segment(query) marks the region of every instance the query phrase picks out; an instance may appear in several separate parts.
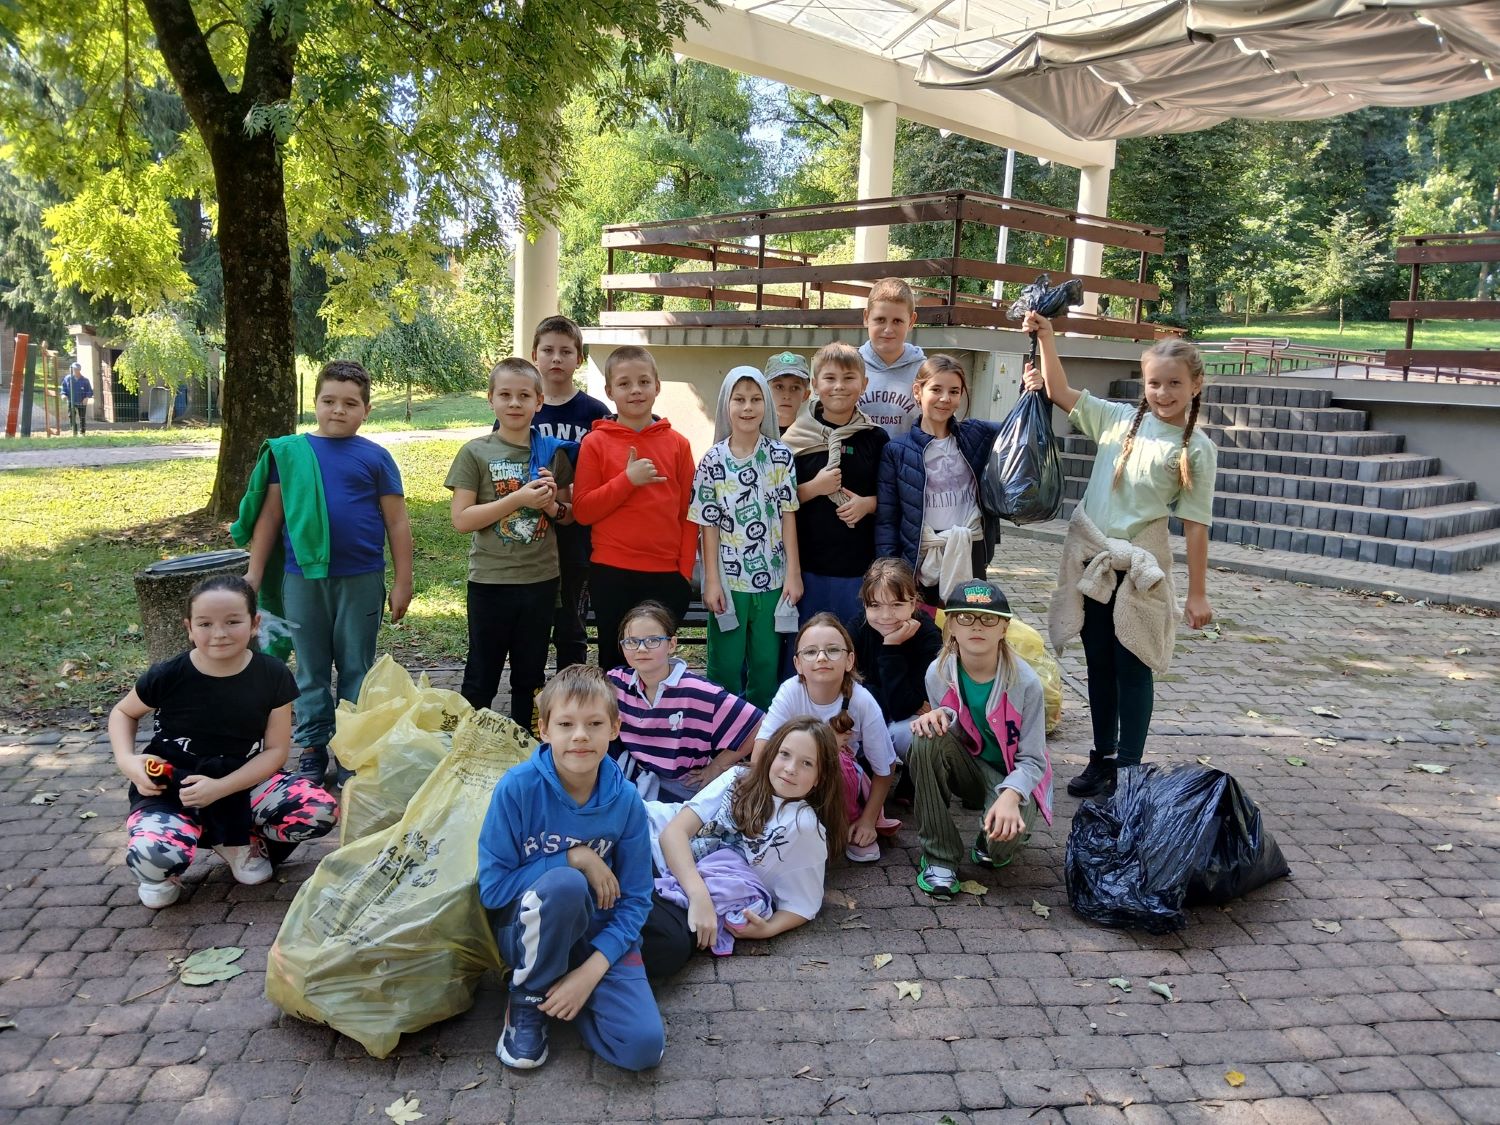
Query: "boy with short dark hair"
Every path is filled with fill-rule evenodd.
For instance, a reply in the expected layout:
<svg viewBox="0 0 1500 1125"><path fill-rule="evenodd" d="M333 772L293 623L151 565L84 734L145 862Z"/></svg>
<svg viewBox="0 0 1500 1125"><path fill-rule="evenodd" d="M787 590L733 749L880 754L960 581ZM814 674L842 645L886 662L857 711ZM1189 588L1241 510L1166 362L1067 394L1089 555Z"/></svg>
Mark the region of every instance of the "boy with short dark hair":
<svg viewBox="0 0 1500 1125"><path fill-rule="evenodd" d="M499 361L489 374L489 400L498 423L495 431L466 443L457 453L444 485L452 491L450 518L455 530L472 533L466 593L469 642L461 693L474 708L491 707L507 658L510 664L511 717L524 728L531 728L534 694L544 684L548 638L553 621L559 581L559 545L554 528L572 519L567 501L573 477L573 443L535 432L532 425L543 403L543 379L534 365L518 357Z"/></svg>
<svg viewBox="0 0 1500 1125"><path fill-rule="evenodd" d="M869 338L859 349L864 360L868 384L859 404L860 409L893 438L906 434L917 420L920 413L912 392L917 370L926 356L922 349L906 342L915 319L916 301L910 286L896 277L878 280L872 287L862 317Z"/></svg>
<svg viewBox="0 0 1500 1125"><path fill-rule="evenodd" d="M547 1061L549 1017L574 1021L585 1044L608 1063L636 1072L656 1066L664 1053L665 1032L640 953L640 932L651 908L652 866L648 820L642 800L606 750L620 728L615 690L597 667L573 666L556 675L538 699L544 742L527 761L509 770L497 784L478 841L478 886L504 960L511 968L508 1007L496 1054L507 1067L531 1070Z"/></svg>
<svg viewBox="0 0 1500 1125"><path fill-rule="evenodd" d="M576 520L592 528L590 587L598 632L599 666L607 670L623 663L618 641L618 628L627 611L644 600L659 600L680 620L688 608L698 537L696 526L688 521L695 466L688 441L652 412L661 387L654 359L645 348L631 345L615 349L605 364L606 391L618 413L597 423L581 444L575 477L574 496Z"/></svg>
<svg viewBox="0 0 1500 1125"><path fill-rule="evenodd" d="M231 533L236 544L250 546L247 580L261 592L261 607L293 623L297 686L295 742L301 749L298 774L320 785L329 763L327 746L334 732L333 670L338 672L337 699L354 700L375 657L376 641L386 601L384 545L388 540L395 577L388 597L392 623L402 620L413 596L412 538L399 469L387 449L357 434L370 409L370 378L364 367L354 361L332 361L321 368L316 385L316 428L310 433L271 439L264 444Z"/></svg>

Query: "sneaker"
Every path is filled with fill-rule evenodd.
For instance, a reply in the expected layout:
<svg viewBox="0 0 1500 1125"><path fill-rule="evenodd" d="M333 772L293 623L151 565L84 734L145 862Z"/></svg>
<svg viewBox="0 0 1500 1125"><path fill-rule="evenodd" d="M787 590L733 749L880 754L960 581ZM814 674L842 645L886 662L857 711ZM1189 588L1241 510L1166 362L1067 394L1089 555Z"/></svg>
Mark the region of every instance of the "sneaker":
<svg viewBox="0 0 1500 1125"><path fill-rule="evenodd" d="M544 1064L548 1055L548 1041L547 1016L538 1009L545 997L517 990L511 990L509 997L504 1029L497 1045L496 1054L505 1066L515 1069L534 1069Z"/></svg>
<svg viewBox="0 0 1500 1125"><path fill-rule="evenodd" d="M1083 771L1076 777L1069 781L1066 788L1069 795L1079 798L1093 798L1112 794L1116 786L1117 759L1113 754L1107 757L1096 752L1091 752L1088 763Z"/></svg>
<svg viewBox="0 0 1500 1125"><path fill-rule="evenodd" d="M160 909L174 904L180 897L180 883L173 878L160 882L141 882L138 886L138 893L141 904L151 909Z"/></svg>
<svg viewBox="0 0 1500 1125"><path fill-rule="evenodd" d="M243 885L257 885L267 882L273 875L273 867L270 861L247 845L243 846L219 846L212 848L228 865L236 881Z"/></svg>
<svg viewBox="0 0 1500 1125"><path fill-rule="evenodd" d="M930 895L952 898L958 893L958 881L956 871L947 867L930 863L924 854L921 860L916 881L919 889Z"/></svg>
<svg viewBox="0 0 1500 1125"><path fill-rule="evenodd" d="M985 833L981 830L976 837L970 852L970 859L974 864L993 870L1005 867L1010 862L1010 858L997 862L990 855L988 849L988 841Z"/></svg>
<svg viewBox="0 0 1500 1125"><path fill-rule="evenodd" d="M902 827L902 820L881 816L875 825L877 834L884 837L894 837Z"/></svg>
<svg viewBox="0 0 1500 1125"><path fill-rule="evenodd" d="M329 753L326 747L317 747L305 751L300 755L297 775L317 786L322 786L329 766Z"/></svg>
<svg viewBox="0 0 1500 1125"><path fill-rule="evenodd" d="M868 863L877 862L880 858L880 850L878 840L867 845L857 845L851 841L846 847L846 858L852 863Z"/></svg>

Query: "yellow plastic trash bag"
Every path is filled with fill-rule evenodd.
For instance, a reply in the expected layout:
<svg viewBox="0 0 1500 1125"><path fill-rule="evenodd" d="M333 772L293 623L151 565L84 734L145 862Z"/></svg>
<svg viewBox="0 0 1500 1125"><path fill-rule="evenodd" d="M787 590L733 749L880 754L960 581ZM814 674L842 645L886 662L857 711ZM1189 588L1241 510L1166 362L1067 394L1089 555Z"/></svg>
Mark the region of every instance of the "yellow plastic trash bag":
<svg viewBox="0 0 1500 1125"><path fill-rule="evenodd" d="M340 801L341 843L346 845L396 823L414 795L451 748L451 733L473 708L456 692L432 688L424 677L415 685L408 674L387 655L382 658L367 676L356 705L341 704L336 714L336 732L330 746L341 765L356 772L343 787Z"/></svg>
<svg viewBox="0 0 1500 1125"><path fill-rule="evenodd" d="M268 955L266 995L291 1016L328 1025L360 1043L374 1057L385 1058L404 1033L418 1030L469 1009L480 976L502 965L477 889L477 840L496 783L508 768L528 757L537 744L511 720L486 710L466 715L453 736L453 748L422 786L397 824L328 855L296 896Z"/></svg>
<svg viewBox="0 0 1500 1125"><path fill-rule="evenodd" d="M1048 734L1052 733L1060 722L1062 710L1062 681L1059 667L1054 657L1047 650L1041 634L1017 616L1012 616L1005 638L1011 650L1023 659L1036 672L1044 687L1045 729ZM945 620L945 611L937 610L935 614L936 622L941 629Z"/></svg>

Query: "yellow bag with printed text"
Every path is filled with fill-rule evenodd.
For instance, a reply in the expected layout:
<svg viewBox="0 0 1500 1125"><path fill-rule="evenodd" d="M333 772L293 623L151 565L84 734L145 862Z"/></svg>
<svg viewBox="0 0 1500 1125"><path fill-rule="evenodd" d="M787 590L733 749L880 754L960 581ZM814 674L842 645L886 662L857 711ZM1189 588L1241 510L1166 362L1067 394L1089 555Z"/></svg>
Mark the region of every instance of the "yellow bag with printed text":
<svg viewBox="0 0 1500 1125"><path fill-rule="evenodd" d="M503 967L477 888L478 838L496 783L511 766L529 757L537 743L511 720L484 709L464 716L452 737L452 751L441 760L395 824L329 854L296 895L267 957L266 997L292 1016L330 1026L362 1044L373 1057L385 1058L403 1035L467 1010L482 974Z"/></svg>
<svg viewBox="0 0 1500 1125"><path fill-rule="evenodd" d="M424 672L417 683L392 657L384 654L365 677L357 703L341 702L335 715L336 732L329 745L339 763L356 774L343 785L340 800L341 843L346 845L397 822L415 793L450 750L452 733L472 707L456 692L431 687Z"/></svg>
<svg viewBox="0 0 1500 1125"><path fill-rule="evenodd" d="M1057 661L1048 650L1040 633L1017 616L1012 616L1005 640L1013 652L1024 660L1038 676L1044 689L1045 729L1048 734L1052 733L1060 722L1062 710L1062 679ZM939 609L934 618L941 629L945 619L945 612Z"/></svg>

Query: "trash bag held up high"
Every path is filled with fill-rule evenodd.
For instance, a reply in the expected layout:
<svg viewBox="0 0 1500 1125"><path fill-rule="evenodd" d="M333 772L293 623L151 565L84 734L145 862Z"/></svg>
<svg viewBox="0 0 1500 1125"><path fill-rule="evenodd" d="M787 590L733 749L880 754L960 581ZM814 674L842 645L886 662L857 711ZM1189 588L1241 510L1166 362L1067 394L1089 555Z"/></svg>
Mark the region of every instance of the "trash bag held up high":
<svg viewBox="0 0 1500 1125"><path fill-rule="evenodd" d="M1057 440L1052 429L1052 405L1044 390L1025 391L1003 422L981 482L985 509L1018 525L1051 520L1060 512L1063 500L1064 485Z"/></svg>
<svg viewBox="0 0 1500 1125"><path fill-rule="evenodd" d="M1116 793L1106 801L1085 801L1075 814L1065 853L1065 878L1070 904L1079 915L1108 927L1141 929L1158 935L1178 930L1186 924L1186 906L1226 903L1290 872L1276 841L1263 826L1260 812L1235 778L1221 771L1194 765L1169 769L1146 765L1120 771Z"/></svg>

